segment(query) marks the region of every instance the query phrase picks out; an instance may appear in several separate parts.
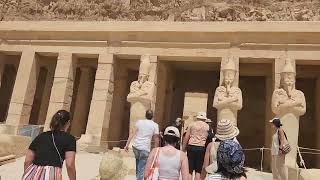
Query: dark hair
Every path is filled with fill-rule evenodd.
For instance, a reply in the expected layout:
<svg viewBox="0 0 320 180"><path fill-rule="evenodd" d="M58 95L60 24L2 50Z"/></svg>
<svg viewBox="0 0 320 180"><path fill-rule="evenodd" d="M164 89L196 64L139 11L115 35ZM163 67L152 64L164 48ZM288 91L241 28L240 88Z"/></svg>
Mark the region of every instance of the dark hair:
<svg viewBox="0 0 320 180"><path fill-rule="evenodd" d="M236 174L228 172L218 161L218 168L217 173L219 173L223 176L229 179L234 179L241 178L242 176L246 178L247 178L246 173L246 171L243 167L243 172L239 174Z"/></svg>
<svg viewBox="0 0 320 180"><path fill-rule="evenodd" d="M181 139L175 136L169 135L164 135L163 137L164 143L169 145L176 146L179 142L180 140Z"/></svg>
<svg viewBox="0 0 320 180"><path fill-rule="evenodd" d="M274 118L272 121L273 124L278 128L280 128L282 125L281 120L278 118Z"/></svg>
<svg viewBox="0 0 320 180"><path fill-rule="evenodd" d="M151 120L153 117L153 111L151 110L147 110L145 116L148 120Z"/></svg>
<svg viewBox="0 0 320 180"><path fill-rule="evenodd" d="M50 127L52 131L57 131L62 129L70 119L70 113L68 111L64 110L60 110L56 112L53 116L51 120Z"/></svg>

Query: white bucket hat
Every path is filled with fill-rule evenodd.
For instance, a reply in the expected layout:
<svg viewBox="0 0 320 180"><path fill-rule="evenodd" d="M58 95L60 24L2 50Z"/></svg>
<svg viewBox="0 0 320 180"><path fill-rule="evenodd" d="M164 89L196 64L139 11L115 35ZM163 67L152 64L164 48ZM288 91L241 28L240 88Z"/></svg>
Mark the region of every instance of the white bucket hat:
<svg viewBox="0 0 320 180"><path fill-rule="evenodd" d="M207 120L206 112L198 112L197 116L195 117L198 119Z"/></svg>
<svg viewBox="0 0 320 180"><path fill-rule="evenodd" d="M179 128L177 128L173 126L170 126L166 128L164 132L164 135L168 135L173 136L180 138L180 133L178 129Z"/></svg>
<svg viewBox="0 0 320 180"><path fill-rule="evenodd" d="M225 119L223 119L219 121L217 125L217 131L215 137L223 141L230 139L232 139L237 136L239 135L239 129L230 122L232 121Z"/></svg>

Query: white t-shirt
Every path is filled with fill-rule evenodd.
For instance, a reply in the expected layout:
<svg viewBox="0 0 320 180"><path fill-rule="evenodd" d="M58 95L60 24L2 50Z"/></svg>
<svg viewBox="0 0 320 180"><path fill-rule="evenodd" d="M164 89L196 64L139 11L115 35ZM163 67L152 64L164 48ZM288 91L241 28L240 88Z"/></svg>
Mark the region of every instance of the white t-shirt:
<svg viewBox="0 0 320 180"><path fill-rule="evenodd" d="M135 126L137 129L136 135L134 139L133 146L134 147L139 150L144 150L150 152L151 146L151 142L153 135L158 135L159 133L159 128L158 124L151 120L147 120L147 119L145 120L139 120L137 121Z"/></svg>

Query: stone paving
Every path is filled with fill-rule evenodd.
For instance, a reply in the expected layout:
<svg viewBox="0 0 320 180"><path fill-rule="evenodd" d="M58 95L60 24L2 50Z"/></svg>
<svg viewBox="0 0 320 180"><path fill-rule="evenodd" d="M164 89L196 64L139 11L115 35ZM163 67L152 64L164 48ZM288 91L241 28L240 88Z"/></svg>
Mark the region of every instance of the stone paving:
<svg viewBox="0 0 320 180"><path fill-rule="evenodd" d="M91 179L99 174L99 168L100 162L103 156L102 154L83 153L79 153L78 152L76 161L77 175L77 179L80 180L91 180ZM1 180L20 180L23 172L23 169L24 157L23 157L16 159L16 162L11 163L1 166L0 165L0 170ZM272 180L272 178L271 174L267 173L262 173L249 168L248 176L249 174L248 180ZM64 179L67 179L67 174L65 166L63 169L63 175ZM132 180L134 180L134 176L132 176ZM130 180L129 176L126 180Z"/></svg>
<svg viewBox="0 0 320 180"><path fill-rule="evenodd" d="M102 155L98 154L86 153L78 153L77 156L76 160L77 176L77 180L91 180L91 179L99 174L99 168L100 162L102 158ZM23 157L16 159L16 162L7 164L2 166L0 166L0 170L1 180L20 180L23 173L23 169L24 157ZM64 166L63 171L63 175L64 179L68 179L67 176L66 168Z"/></svg>

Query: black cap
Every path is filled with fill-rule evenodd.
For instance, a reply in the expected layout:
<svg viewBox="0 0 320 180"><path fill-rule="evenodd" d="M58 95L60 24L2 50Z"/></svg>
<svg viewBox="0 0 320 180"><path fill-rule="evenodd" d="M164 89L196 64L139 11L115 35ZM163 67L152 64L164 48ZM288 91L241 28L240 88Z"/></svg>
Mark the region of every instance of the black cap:
<svg viewBox="0 0 320 180"><path fill-rule="evenodd" d="M278 118L273 118L273 119L268 122L274 123L273 124L277 127L281 127L282 125L281 120Z"/></svg>

